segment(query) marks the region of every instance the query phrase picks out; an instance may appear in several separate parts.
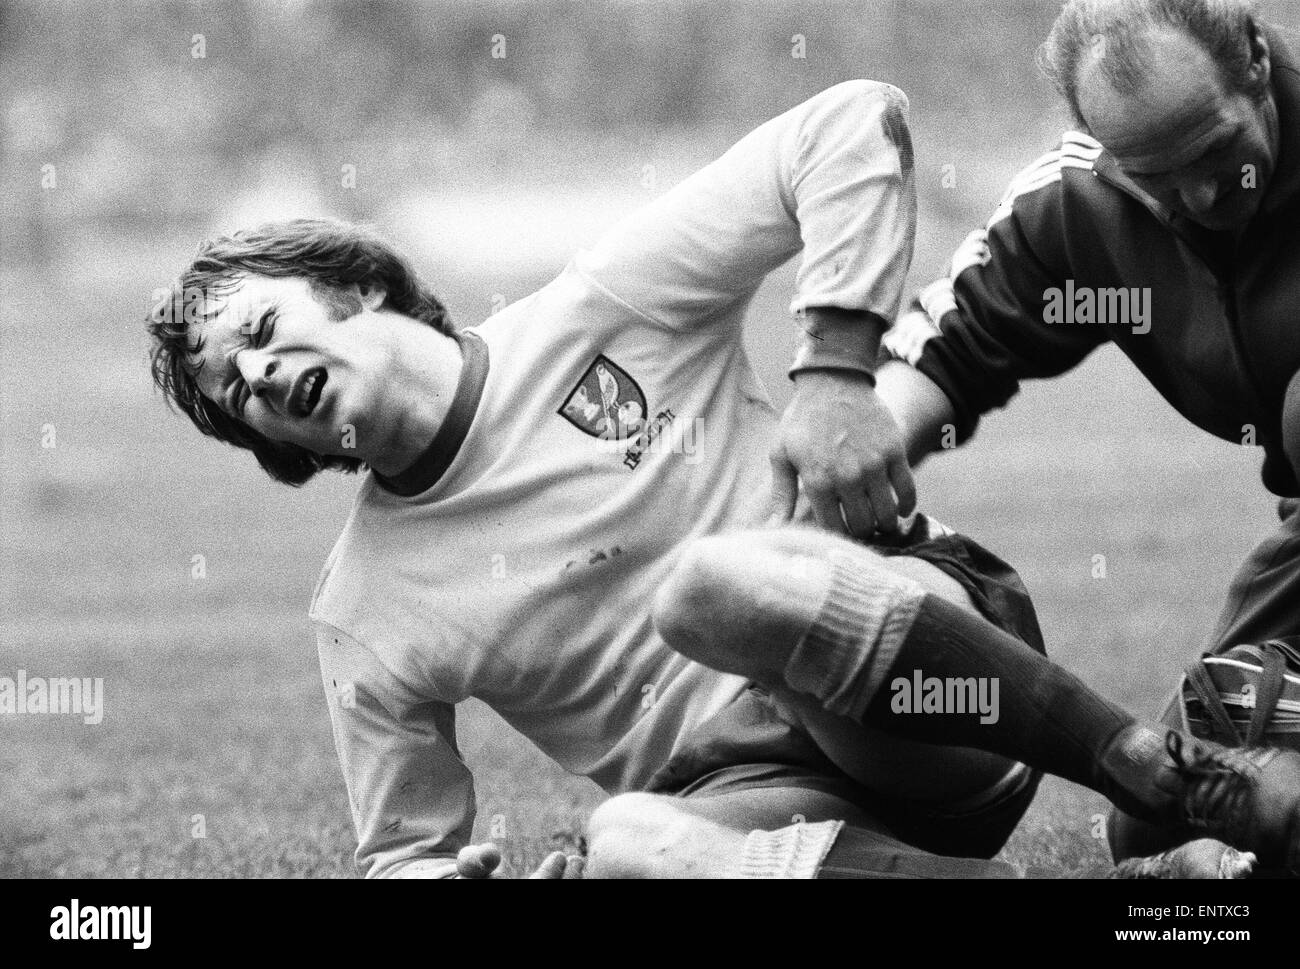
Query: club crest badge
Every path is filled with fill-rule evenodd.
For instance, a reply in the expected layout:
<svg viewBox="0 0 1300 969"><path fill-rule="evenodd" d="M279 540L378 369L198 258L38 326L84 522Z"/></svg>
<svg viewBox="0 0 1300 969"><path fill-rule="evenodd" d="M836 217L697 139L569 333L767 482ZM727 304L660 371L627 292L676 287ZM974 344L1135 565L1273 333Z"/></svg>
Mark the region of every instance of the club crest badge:
<svg viewBox="0 0 1300 969"><path fill-rule="evenodd" d="M602 354L597 356L559 409L559 414L585 433L606 440L626 440L640 434L646 427L646 399L639 386L625 371Z"/></svg>

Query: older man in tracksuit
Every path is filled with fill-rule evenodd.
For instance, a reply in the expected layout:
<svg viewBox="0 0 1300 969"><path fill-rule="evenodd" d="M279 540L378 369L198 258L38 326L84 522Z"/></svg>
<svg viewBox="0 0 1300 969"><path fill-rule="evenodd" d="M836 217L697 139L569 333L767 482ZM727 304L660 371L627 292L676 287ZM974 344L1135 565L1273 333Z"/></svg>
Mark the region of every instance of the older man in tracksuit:
<svg viewBox="0 0 1300 969"><path fill-rule="evenodd" d="M1070 104L1081 131L1066 133L1059 147L1019 174L985 229L972 233L959 248L947 276L926 287L884 342L891 355L912 367L893 402L912 458L970 438L981 415L1008 402L1023 379L1061 375L1106 342L1116 344L1180 413L1217 437L1263 447L1263 484L1281 499L1282 527L1253 552L1234 580L1208 647L1215 652L1300 632L1300 484L1297 480L1300 344L1294 331L1300 299L1300 73L1287 36L1256 18L1251 5L1233 0L1073 0L1063 9L1040 59ZM1112 847L1120 857L1148 851L1168 836L1119 814L1112 825ZM1166 722L1177 722L1178 704L1170 702Z"/></svg>

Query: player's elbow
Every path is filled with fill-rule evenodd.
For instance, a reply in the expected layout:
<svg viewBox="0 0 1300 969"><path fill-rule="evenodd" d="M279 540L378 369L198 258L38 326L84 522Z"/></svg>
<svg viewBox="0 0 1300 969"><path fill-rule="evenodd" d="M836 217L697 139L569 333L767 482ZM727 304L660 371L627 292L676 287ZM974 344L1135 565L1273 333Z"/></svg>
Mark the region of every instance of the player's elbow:
<svg viewBox="0 0 1300 969"><path fill-rule="evenodd" d="M856 108L877 107L881 104L893 101L901 101L906 108L908 100L904 92L895 86L885 82L863 78L859 78L838 83L829 89L848 104Z"/></svg>
<svg viewBox="0 0 1300 969"><path fill-rule="evenodd" d="M880 124L882 117L891 125L906 130L907 124L906 116L910 108L910 102L904 91L894 85L879 81L864 79L856 79L840 83L827 90L826 94L833 100L839 114L856 122Z"/></svg>

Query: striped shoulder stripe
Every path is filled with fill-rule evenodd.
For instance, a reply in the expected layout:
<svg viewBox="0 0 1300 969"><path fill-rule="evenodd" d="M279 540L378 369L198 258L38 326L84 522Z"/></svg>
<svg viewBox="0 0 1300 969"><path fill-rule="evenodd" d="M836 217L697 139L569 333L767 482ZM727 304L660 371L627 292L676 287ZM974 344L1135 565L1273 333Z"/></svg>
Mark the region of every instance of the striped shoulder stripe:
<svg viewBox="0 0 1300 969"><path fill-rule="evenodd" d="M988 230L1011 214L1016 200L1023 196L1039 190L1060 180L1063 171L1067 168L1091 170L1102 153L1102 146L1088 135L1078 132L1066 132L1059 147L1047 153L1019 173L1012 181L1006 193L987 225Z"/></svg>
<svg viewBox="0 0 1300 969"><path fill-rule="evenodd" d="M1073 144L1090 151L1094 151L1099 154L1103 149L1102 145L1092 136L1082 132L1070 130L1062 134L1062 144Z"/></svg>
<svg viewBox="0 0 1300 969"><path fill-rule="evenodd" d="M1067 132L1059 146L1045 154L1019 172L1011 182L1013 189L1017 182L1030 179L1057 166L1064 157L1090 162L1095 161L1102 151L1102 147L1088 136L1075 133Z"/></svg>

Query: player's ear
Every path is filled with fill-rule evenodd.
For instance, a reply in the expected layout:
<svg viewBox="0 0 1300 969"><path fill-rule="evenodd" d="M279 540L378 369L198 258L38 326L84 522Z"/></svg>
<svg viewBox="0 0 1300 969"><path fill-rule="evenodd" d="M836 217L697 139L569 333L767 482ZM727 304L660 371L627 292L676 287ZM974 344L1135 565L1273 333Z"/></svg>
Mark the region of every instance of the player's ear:
<svg viewBox="0 0 1300 969"><path fill-rule="evenodd" d="M382 307L386 298L386 290L378 284L362 282L353 286L365 309L371 311L375 311Z"/></svg>

